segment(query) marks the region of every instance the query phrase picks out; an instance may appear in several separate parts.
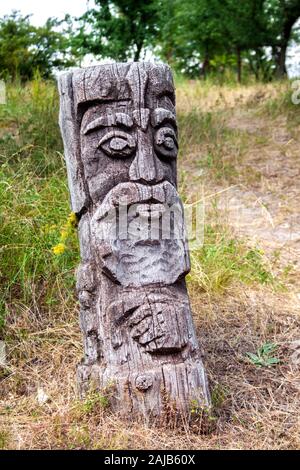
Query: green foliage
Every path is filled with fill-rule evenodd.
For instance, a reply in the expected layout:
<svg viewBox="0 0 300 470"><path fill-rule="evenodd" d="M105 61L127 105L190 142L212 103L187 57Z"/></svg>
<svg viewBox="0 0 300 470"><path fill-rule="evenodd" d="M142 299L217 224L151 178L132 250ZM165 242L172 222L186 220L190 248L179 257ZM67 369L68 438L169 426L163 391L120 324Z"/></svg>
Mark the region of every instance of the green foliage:
<svg viewBox="0 0 300 470"><path fill-rule="evenodd" d="M295 28L295 26L300 16L300 4L299 0L264 0L264 7L269 20L266 27L268 36L268 40L266 45L270 46L272 49L272 54L276 67L276 76L281 79L286 73L286 66L285 62L286 58L287 46L292 38L297 42L299 42L299 26Z"/></svg>
<svg viewBox="0 0 300 470"><path fill-rule="evenodd" d="M189 0L185 2L178 0L163 0L161 6L160 35L158 41L158 50L163 58L168 60L175 67L182 72L192 76L197 76L217 73L222 75L226 69L233 68L237 70L239 79L241 79L242 64L248 72L253 73L256 79L270 80L274 76L275 70L282 68L281 72L285 72L286 47L292 37L299 42L299 37L293 28L300 15L300 3L296 0L245 0L241 2L234 0ZM272 54L266 52L266 47L271 47Z"/></svg>
<svg viewBox="0 0 300 470"><path fill-rule="evenodd" d="M0 322L3 327L6 311L15 312L24 305L40 315L42 311L48 311L53 305L60 304L62 294L66 303L73 298L73 269L78 261L78 247L75 232L68 241L69 248L60 258L54 255L51 248L60 241L61 231L69 213L68 193L65 170L62 161L62 145L57 121L58 111L58 97L54 86L38 79L26 86L7 86L7 105L0 106L0 196L1 202L0 223Z"/></svg>
<svg viewBox="0 0 300 470"><path fill-rule="evenodd" d="M163 15L164 21L161 22L161 31L162 43L161 52L162 56L167 58L172 64L180 70L191 75L199 75L201 62L203 74L206 72L203 69L209 65L209 60L216 54L220 53L225 50L226 45L224 42L224 23L221 16L220 5L220 0L190 0L186 2L182 2L178 0L163 2Z"/></svg>
<svg viewBox="0 0 300 470"><path fill-rule="evenodd" d="M217 384L212 388L211 393L211 401L214 409L216 410L222 408L223 404L224 404L229 394L229 391L225 387L220 384Z"/></svg>
<svg viewBox="0 0 300 470"><path fill-rule="evenodd" d="M273 284L275 280L272 274L265 265L266 262L260 249L249 249L242 240L234 239L226 227L206 225L205 229L203 246L190 252L191 260L192 270L188 277L188 281L191 285L211 293L223 292L231 285L237 282L249 284L257 283L262 284Z"/></svg>
<svg viewBox="0 0 300 470"><path fill-rule="evenodd" d="M238 2L235 0L226 0L223 4L223 8L222 10L226 24L225 27L226 32L229 43L234 48L247 49L251 49L255 50L263 45L266 39L266 34L265 30L267 22L266 13L264 9L264 0L247 0L242 2Z"/></svg>
<svg viewBox="0 0 300 470"><path fill-rule="evenodd" d="M48 19L45 25L41 27L35 27L30 24L30 15L22 16L19 12L15 11L10 15L0 19L0 78L10 79L14 80L19 77L22 80L28 80L33 78L35 72L38 70L43 77L47 78L51 76L54 68L63 68L74 64L69 55L69 45L68 38L61 32L59 32L55 29L62 23L57 20L52 18Z"/></svg>
<svg viewBox="0 0 300 470"><path fill-rule="evenodd" d="M278 346L273 343L265 343L257 350L256 354L248 352L246 353L248 358L252 364L258 367L270 367L278 364L280 361L278 358L273 356L274 352L276 351L277 347Z"/></svg>
<svg viewBox="0 0 300 470"><path fill-rule="evenodd" d="M129 59L139 60L142 49L155 42L155 38L158 32L158 8L159 2L156 0L95 0L95 7L87 12L80 20L80 27L74 39L74 43L78 50L84 53L91 53L99 57L106 57L121 61L125 61ZM91 29L94 34L89 34Z"/></svg>
<svg viewBox="0 0 300 470"><path fill-rule="evenodd" d="M223 74L225 67L236 66L242 51L259 50L266 42L266 27L267 17L262 0L247 0L241 3L234 0L190 0L186 2L174 1L163 1L164 17L170 19L161 24L162 31L161 36L162 45L161 50L162 56L167 58L178 68L184 72L194 76L205 75L209 72L216 71ZM173 15L166 15L167 11ZM219 60L220 56L224 59Z"/></svg>
<svg viewBox="0 0 300 470"><path fill-rule="evenodd" d="M251 74L258 80L270 81L274 76L280 77L286 74L285 64L287 47L291 39L300 42L299 28L295 26L300 14L300 5L298 0L245 0L241 2L233 0L140 0L95 0L92 6L79 18L72 18L69 14L61 21L50 17L43 27L35 27L30 24L30 15L22 16L18 11L0 19L0 67L2 78L20 78L24 80L32 79L35 70L39 70L42 77L49 77L55 69L65 68L83 60L86 54L92 54L100 59L107 58L119 61L140 60L150 51L168 62L178 71L191 77L224 76L227 70L237 71L238 80L242 80L242 74Z"/></svg>
<svg viewBox="0 0 300 470"><path fill-rule="evenodd" d="M107 409L109 406L109 400L108 396L100 394L99 392L94 392L89 394L83 403L80 403L80 408L83 413L87 415L90 415L94 413L98 408Z"/></svg>

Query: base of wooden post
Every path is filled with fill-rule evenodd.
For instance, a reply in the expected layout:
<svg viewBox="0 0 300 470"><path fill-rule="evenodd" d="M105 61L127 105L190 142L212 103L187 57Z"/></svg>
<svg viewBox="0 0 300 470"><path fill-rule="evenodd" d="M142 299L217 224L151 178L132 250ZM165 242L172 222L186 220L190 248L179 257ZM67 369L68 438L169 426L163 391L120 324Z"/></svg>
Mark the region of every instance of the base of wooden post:
<svg viewBox="0 0 300 470"><path fill-rule="evenodd" d="M210 406L210 399L204 369L201 361L186 361L182 363L160 365L141 373L136 373L110 368L104 368L99 364L87 365L82 364L78 366L79 395L83 398L91 391L98 391L108 396L111 407L122 416L127 418L140 416L146 419L160 417L170 409L176 410L176 414L181 415L187 420L193 410L207 410Z"/></svg>

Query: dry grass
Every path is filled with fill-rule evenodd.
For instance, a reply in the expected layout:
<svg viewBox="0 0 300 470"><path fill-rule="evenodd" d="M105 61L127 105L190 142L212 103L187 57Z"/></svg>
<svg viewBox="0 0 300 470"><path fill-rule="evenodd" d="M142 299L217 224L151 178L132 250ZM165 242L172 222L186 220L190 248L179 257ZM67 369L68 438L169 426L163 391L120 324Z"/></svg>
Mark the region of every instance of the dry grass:
<svg viewBox="0 0 300 470"><path fill-rule="evenodd" d="M214 408L214 418L210 432L202 436L195 425L191 430L157 430L146 425L136 427L120 420L98 401L81 403L76 399L75 378L75 367L81 355L80 335L77 324L77 311L65 311L61 317L39 320L31 318L29 329L30 312L24 309L23 316L16 319L11 318L10 330L11 338L10 348L11 359L7 377L2 380L0 435L7 437L1 447L12 448L70 449L74 448L111 449L175 449L235 448L268 449L299 448L299 367L292 362L293 342L299 338L299 318L293 313L293 299L285 294L266 293L265 288L242 290L237 286L224 296L212 298L193 290L191 294L198 334L205 353L205 360L211 386ZM279 366L268 368L257 368L247 360L246 353L255 351L262 344L270 340L278 345L277 355L281 362ZM39 388L47 395L48 400L40 405L38 401ZM28 332L25 338L20 338L20 330Z"/></svg>
<svg viewBox="0 0 300 470"><path fill-rule="evenodd" d="M8 353L8 367L0 369L0 448L35 449L289 449L300 449L300 424L298 415L300 382L295 342L299 340L299 323L300 285L297 270L293 265L292 273L283 279L284 288L262 283L257 279L245 284L238 269L228 283L222 271L222 258L214 271L206 271L209 279L219 274L218 284L223 289L216 289L198 280L196 273L190 278L189 287L198 336L205 353L205 362L209 377L214 408L210 427L200 434L200 426L195 425L189 429L172 429L172 423L159 431L144 424L137 426L124 422L107 408L104 400L91 397L85 403L77 400L75 370L82 353L76 301L65 301L63 289L60 297L61 302L39 315L38 310L23 304L10 311L6 327L6 338ZM277 117L264 108L266 99L280 97L284 86L260 86L241 89L204 89L197 83L190 83L177 89L183 148L180 164L182 171L181 186L187 200L195 200L201 185L206 196L215 195L233 185L244 184L240 191L263 191L270 183L270 176L251 178L239 171L240 165L250 165L254 172L263 160L272 157L270 140L261 141L260 128L254 125L263 119L249 103L249 97L259 103L265 126L271 129ZM219 196L211 196L208 214L210 225L223 223L224 233L229 229L233 235L237 227L228 207L220 206ZM255 353L260 346L271 342L277 346L275 354L281 363L272 367L256 367L247 357L248 352ZM245 223L241 241L245 249L252 248L251 240L253 233ZM225 96L222 112L208 116L207 112L215 108L217 94ZM285 263L280 256L276 258L275 276L284 272ZM266 251L265 261L272 272L273 253ZM239 121L244 128L237 130L234 121L236 115L244 115ZM259 160L250 158L255 152L259 154L263 146L265 151ZM208 149L213 158L204 164ZM292 207L290 215L296 216L296 208ZM280 214L284 218L286 213L284 205ZM278 193L273 191L276 206ZM194 115L196 107L202 113ZM297 240L292 249L297 250ZM290 185L295 184L291 176ZM212 244L220 242L209 240Z"/></svg>
<svg viewBox="0 0 300 470"><path fill-rule="evenodd" d="M221 86L208 82L204 83L196 80L183 81L176 89L177 103L177 112L185 114L194 109L200 109L206 112L226 110L236 108L236 106L251 105L255 105L263 101L275 99L281 93L286 90L286 83L269 84L237 85L238 84Z"/></svg>

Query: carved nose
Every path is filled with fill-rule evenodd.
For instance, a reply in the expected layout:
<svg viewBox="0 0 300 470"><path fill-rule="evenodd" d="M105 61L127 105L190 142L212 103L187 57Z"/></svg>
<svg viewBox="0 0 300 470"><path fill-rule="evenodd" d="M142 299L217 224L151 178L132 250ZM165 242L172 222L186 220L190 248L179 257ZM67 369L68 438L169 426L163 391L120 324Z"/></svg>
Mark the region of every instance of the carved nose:
<svg viewBox="0 0 300 470"><path fill-rule="evenodd" d="M157 183L163 180L164 176L164 172L162 164L158 158L155 154L153 147L153 143L151 134L138 130L138 137L137 152L135 158L130 167L129 172L129 176L131 181L141 181L149 183Z"/></svg>

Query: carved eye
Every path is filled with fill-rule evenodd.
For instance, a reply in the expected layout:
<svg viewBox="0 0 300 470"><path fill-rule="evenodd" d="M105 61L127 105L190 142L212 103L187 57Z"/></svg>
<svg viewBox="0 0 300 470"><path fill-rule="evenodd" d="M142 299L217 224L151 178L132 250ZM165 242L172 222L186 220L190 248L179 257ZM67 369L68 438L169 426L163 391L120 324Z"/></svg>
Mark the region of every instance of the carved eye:
<svg viewBox="0 0 300 470"><path fill-rule="evenodd" d="M132 155L136 147L136 143L134 139L130 134L120 131L111 131L106 134L99 142L98 147L102 149L107 155L113 157L120 158L124 157L124 158L128 157Z"/></svg>
<svg viewBox="0 0 300 470"><path fill-rule="evenodd" d="M163 127L158 130L155 135L155 140L154 142L156 151L162 156L171 159L176 158L178 151L178 144L176 134L172 128L168 127Z"/></svg>

